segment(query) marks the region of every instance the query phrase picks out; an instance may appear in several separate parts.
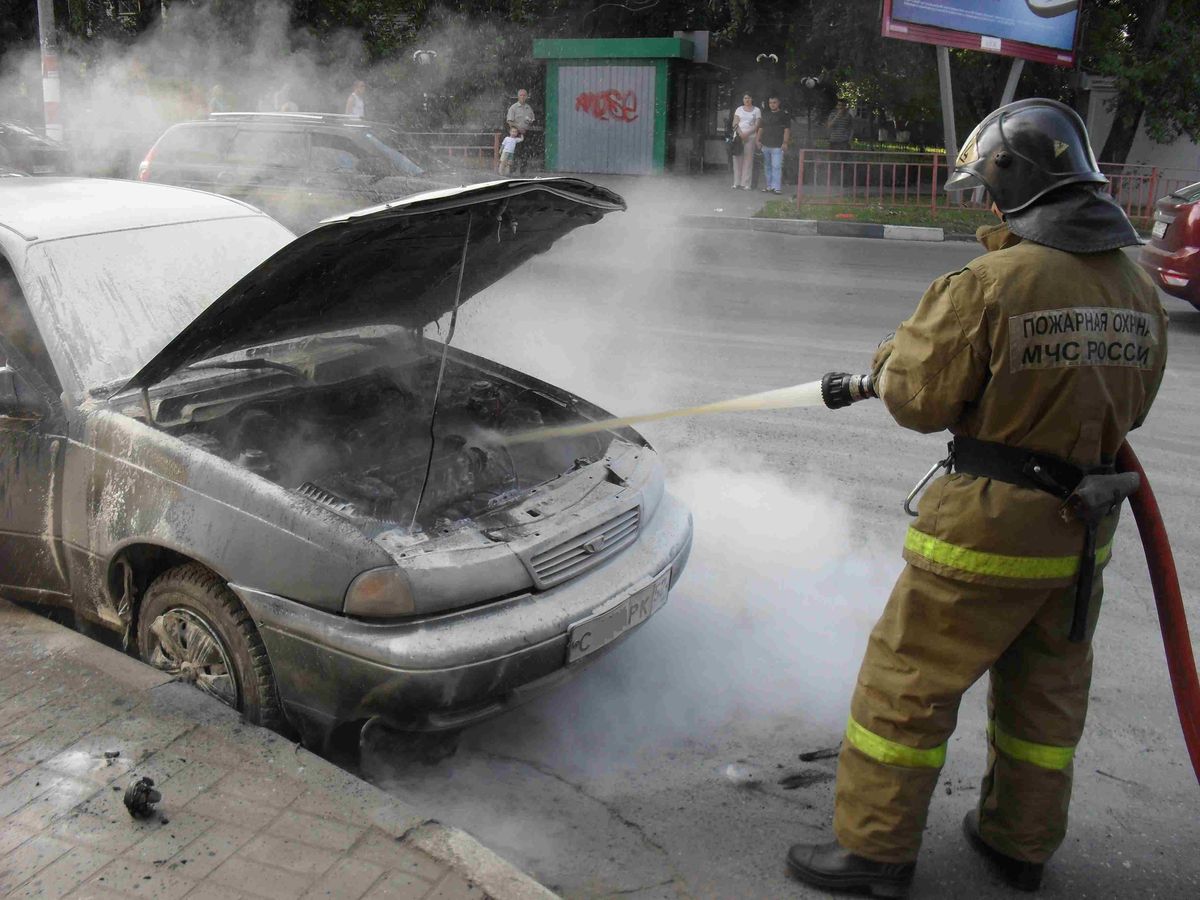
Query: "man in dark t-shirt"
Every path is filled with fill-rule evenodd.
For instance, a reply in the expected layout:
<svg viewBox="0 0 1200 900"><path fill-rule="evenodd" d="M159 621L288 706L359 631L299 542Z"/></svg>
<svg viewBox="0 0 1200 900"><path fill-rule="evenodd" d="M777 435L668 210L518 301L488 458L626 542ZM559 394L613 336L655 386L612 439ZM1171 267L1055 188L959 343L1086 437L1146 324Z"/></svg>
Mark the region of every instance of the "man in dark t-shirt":
<svg viewBox="0 0 1200 900"><path fill-rule="evenodd" d="M768 107L763 113L757 133L757 141L763 152L765 181L763 191L781 195L782 156L790 144L790 113L782 109L778 96L770 96L768 103Z"/></svg>

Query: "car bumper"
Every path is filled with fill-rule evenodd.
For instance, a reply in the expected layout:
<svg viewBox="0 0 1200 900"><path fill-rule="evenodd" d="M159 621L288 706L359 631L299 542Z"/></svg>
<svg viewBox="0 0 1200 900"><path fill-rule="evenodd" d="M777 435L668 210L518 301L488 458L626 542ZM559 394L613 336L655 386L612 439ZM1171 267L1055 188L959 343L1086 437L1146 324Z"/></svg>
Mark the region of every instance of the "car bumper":
<svg viewBox="0 0 1200 900"><path fill-rule="evenodd" d="M583 576L546 591L530 593L424 619L382 624L335 615L240 585L231 585L250 612L266 646L282 701L290 717L305 735L329 731L340 724L379 716L395 727L426 731L455 728L492 716L564 681L641 626L635 626L608 645L567 666L568 633L572 625L613 606L651 582L669 566L672 587L685 566L692 539L691 515L680 502L666 495L633 544L617 556Z"/></svg>
<svg viewBox="0 0 1200 900"><path fill-rule="evenodd" d="M1173 252L1160 249L1152 244L1143 245L1139 258L1139 264L1152 278L1159 287L1167 293L1188 301L1200 308L1200 248L1186 247Z"/></svg>

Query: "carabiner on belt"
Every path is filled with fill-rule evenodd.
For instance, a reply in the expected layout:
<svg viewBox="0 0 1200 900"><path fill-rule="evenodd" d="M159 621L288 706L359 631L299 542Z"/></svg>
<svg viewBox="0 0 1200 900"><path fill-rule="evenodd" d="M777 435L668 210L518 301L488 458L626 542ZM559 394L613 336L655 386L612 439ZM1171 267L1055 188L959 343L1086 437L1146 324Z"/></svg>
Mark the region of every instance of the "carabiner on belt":
<svg viewBox="0 0 1200 900"><path fill-rule="evenodd" d="M952 471L954 459L953 442L947 444L947 456L933 465L921 480L914 486L905 499L903 505L904 510L910 517L918 517L918 512L913 509L911 504L943 467L948 472Z"/></svg>

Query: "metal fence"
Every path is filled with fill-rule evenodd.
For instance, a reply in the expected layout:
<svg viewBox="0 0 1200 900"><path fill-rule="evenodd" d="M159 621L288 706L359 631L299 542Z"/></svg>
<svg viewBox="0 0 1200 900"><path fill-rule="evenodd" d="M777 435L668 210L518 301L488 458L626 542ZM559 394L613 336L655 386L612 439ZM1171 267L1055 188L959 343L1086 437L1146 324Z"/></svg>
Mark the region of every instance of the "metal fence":
<svg viewBox="0 0 1200 900"><path fill-rule="evenodd" d="M944 154L882 151L849 151L802 149L798 153L797 203L856 205L926 206L936 213L938 208L953 205L942 192L948 172ZM972 193L964 196L964 205L973 205Z"/></svg>
<svg viewBox="0 0 1200 900"><path fill-rule="evenodd" d="M501 136L499 131L487 132L405 132L401 134L416 145L444 157L458 165L482 168L495 168L499 161L499 151Z"/></svg>
<svg viewBox="0 0 1200 900"><path fill-rule="evenodd" d="M1153 217L1155 204L1157 200L1183 187L1200 181L1200 172L1182 169L1163 168L1144 165L1100 163L1100 168L1110 180L1109 190L1131 218L1147 220Z"/></svg>
<svg viewBox="0 0 1200 900"><path fill-rule="evenodd" d="M875 205L928 207L935 215L939 209L985 207L989 201L977 191L965 191L954 200L943 192L949 172L944 154L854 150L846 151L803 149L798 153L797 203L858 206ZM1103 163L1099 167L1109 179L1109 190L1132 219L1145 221L1152 218L1156 200L1200 179L1200 172L1140 165Z"/></svg>

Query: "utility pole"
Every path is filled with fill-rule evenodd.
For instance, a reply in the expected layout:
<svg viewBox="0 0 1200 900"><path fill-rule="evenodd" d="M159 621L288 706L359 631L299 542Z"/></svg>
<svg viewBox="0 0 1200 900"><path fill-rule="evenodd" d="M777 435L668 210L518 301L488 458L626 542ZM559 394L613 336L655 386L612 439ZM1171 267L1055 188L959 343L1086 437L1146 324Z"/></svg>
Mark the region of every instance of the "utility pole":
<svg viewBox="0 0 1200 900"><path fill-rule="evenodd" d="M43 100L45 133L48 138L59 141L63 140L63 128L60 117L60 78L58 58L58 48L53 5L53 0L37 0L42 69Z"/></svg>

